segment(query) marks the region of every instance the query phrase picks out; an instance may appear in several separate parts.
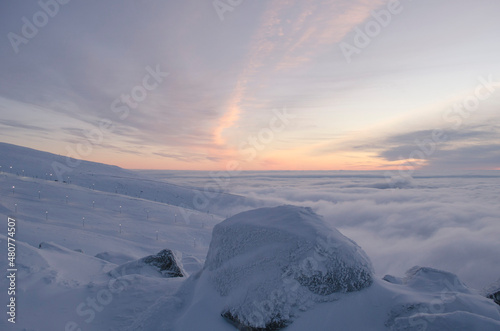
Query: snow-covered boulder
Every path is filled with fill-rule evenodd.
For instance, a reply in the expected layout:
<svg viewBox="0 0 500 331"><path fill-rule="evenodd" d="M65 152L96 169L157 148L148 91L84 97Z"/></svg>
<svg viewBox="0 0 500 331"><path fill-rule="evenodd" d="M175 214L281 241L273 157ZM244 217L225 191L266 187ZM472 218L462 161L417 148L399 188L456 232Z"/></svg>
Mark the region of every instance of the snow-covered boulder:
<svg viewBox="0 0 500 331"><path fill-rule="evenodd" d="M291 323L298 310L306 310L315 303L336 300L343 293L358 291L371 285L373 272L369 259L359 246L336 230L327 226L311 209L287 205L278 207L257 209L238 214L220 223L214 227L212 239L203 271L204 276L208 277L220 296L224 298L225 307L221 313L226 319L240 327L271 329L278 329Z"/></svg>
<svg viewBox="0 0 500 331"><path fill-rule="evenodd" d="M170 249L164 249L157 254L148 256L135 261L129 262L119 266L109 273L117 273L123 275L134 274L138 274L153 277L163 277L167 278L180 277L184 277L186 274L182 266L181 259L176 256Z"/></svg>

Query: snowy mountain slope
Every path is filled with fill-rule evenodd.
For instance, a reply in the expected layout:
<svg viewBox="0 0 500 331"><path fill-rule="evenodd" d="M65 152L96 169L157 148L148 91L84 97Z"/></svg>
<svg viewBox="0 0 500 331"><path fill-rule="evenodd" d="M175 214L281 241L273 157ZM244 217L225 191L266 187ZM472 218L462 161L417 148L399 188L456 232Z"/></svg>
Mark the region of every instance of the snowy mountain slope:
<svg viewBox="0 0 500 331"><path fill-rule="evenodd" d="M94 256L100 253L119 250L135 259L158 252L162 247L156 244L156 230L160 243L167 239L173 243L182 247L184 242L188 242L191 247L195 239L199 245L208 245L210 240L210 228L221 219L198 211L190 214L189 223L180 216L177 206L84 188L77 186L30 178L22 178L8 174L0 174L0 204L3 208L3 215L17 215L20 221L18 234L20 239L36 247L43 241L51 241L71 249L83 249L85 253ZM153 250L142 250L138 253L135 249L145 244L157 247ZM15 186L14 195L11 186ZM41 191L39 199L38 191Z"/></svg>
<svg viewBox="0 0 500 331"><path fill-rule="evenodd" d="M62 156L5 143L0 143L0 173L14 174L22 177L36 179L43 179L64 184L70 184L110 193L115 193L138 198L178 206L179 216L188 214L192 211L207 212L219 216L225 217L230 214L264 205L261 201L219 191L209 190L189 188L169 183L165 181L159 181L135 171L123 169L119 167L81 160L72 159Z"/></svg>
<svg viewBox="0 0 500 331"><path fill-rule="evenodd" d="M16 219L17 262L19 270L17 283L18 317L16 325L8 324L5 318L0 319L0 330L64 330L67 324L75 323L83 330L121 330L132 322L137 314L149 307L159 298L167 293L174 293L183 280L134 275L109 274L121 264L155 254L167 247L181 251L188 275L200 269L205 258L213 226L222 219L211 213L188 210L188 218L183 218L178 206L132 196L88 188L92 185L77 185L28 175L28 170L38 171L40 160L31 159L26 162L35 162L18 168L26 170L19 175L3 170L0 174L0 218L5 225L8 216ZM7 256L5 231L4 227L0 241L2 256ZM158 187L163 187L165 195L172 194L169 190L171 186L158 183ZM2 277L0 284L1 288L8 288L8 278ZM1 270L7 270L7 259L1 258L0 265ZM7 298L7 291L2 291L0 298L5 302ZM110 286L120 289L109 295ZM0 157L2 164L6 161L4 152ZM23 160L12 156L11 160ZM14 171L17 163L12 162Z"/></svg>

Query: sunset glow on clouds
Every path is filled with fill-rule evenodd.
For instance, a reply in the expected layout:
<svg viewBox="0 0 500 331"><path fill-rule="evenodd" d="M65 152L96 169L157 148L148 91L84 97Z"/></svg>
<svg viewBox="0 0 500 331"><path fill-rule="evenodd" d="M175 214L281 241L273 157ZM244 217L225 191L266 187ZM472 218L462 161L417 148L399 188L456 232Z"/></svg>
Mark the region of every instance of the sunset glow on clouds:
<svg viewBox="0 0 500 331"><path fill-rule="evenodd" d="M55 153L132 168L221 170L234 160L245 170L371 170L394 169L408 162L431 169L497 169L500 162L500 69L498 40L500 3L492 0L396 1L299 0L244 1L219 13L212 1L189 1L128 0L72 2L58 6L58 11L29 38L25 38L24 17L32 23L36 13L44 10L36 1L1 4L3 41L0 45L2 60L0 64L0 140ZM442 139L434 139L439 130Z"/></svg>

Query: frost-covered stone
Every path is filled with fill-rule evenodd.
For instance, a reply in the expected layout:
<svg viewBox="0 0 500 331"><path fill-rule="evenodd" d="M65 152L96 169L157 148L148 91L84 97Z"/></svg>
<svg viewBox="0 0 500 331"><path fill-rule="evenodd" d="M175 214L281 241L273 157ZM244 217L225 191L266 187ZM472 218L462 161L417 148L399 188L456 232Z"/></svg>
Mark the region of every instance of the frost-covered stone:
<svg viewBox="0 0 500 331"><path fill-rule="evenodd" d="M487 297L493 300L496 304L500 305L500 290L499 288L496 292L490 293Z"/></svg>
<svg viewBox="0 0 500 331"><path fill-rule="evenodd" d="M114 270L115 274L117 272L122 275L133 274L138 274L155 277L164 277L168 278L179 277L184 277L185 273L182 267L181 259L176 257L176 256L170 249L164 249L157 254L148 256L135 261L129 262L119 266Z"/></svg>
<svg viewBox="0 0 500 331"><path fill-rule="evenodd" d="M317 302L337 300L340 294L360 290L371 285L373 272L369 259L359 246L336 230L329 227L311 209L293 206L282 206L273 208L262 208L241 213L226 220L214 227L213 235L203 272L209 275L211 281L221 296L226 297L226 308L221 314L233 323L256 329L271 330L288 325L299 310L306 310Z"/></svg>
<svg viewBox="0 0 500 331"><path fill-rule="evenodd" d="M144 263L145 263L158 268L161 273L169 277L183 277L184 273L176 260L176 258L172 251L167 249L165 249L154 255L148 256L143 259Z"/></svg>

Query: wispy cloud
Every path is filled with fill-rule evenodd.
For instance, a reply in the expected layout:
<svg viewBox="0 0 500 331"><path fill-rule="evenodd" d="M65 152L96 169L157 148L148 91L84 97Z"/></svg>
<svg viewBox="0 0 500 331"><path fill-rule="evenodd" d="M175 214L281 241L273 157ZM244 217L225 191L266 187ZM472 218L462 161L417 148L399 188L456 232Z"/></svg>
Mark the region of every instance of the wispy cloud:
<svg viewBox="0 0 500 331"><path fill-rule="evenodd" d="M225 111L214 130L214 143L221 145L225 143L224 132L236 124L245 105L245 99L250 97L247 92L250 84L258 84L260 80L265 81L267 76L288 73L312 60L329 46L334 45L339 42L356 26L368 18L372 10L379 7L385 1L357 1L353 2L341 1L323 2L311 1L278 0L269 3L267 10L262 15L260 26L252 39L245 66L243 67L233 92L225 107Z"/></svg>
<svg viewBox="0 0 500 331"><path fill-rule="evenodd" d="M31 131L47 132L51 131L46 128L38 126L26 124L18 121L12 120L0 120L0 125L6 126L7 128L2 129L4 130L6 129L16 131L20 129L30 130Z"/></svg>
<svg viewBox="0 0 500 331"><path fill-rule="evenodd" d="M432 139L434 130L423 130L390 136L379 143L378 148L379 149L378 156L387 161L405 161L411 154L416 158L422 159L426 162L424 168L431 169L494 169L500 162L500 126L494 125L472 125L464 127L459 130L444 130L441 132L444 139L438 142L433 142ZM427 153L412 153L417 150L427 151Z"/></svg>

